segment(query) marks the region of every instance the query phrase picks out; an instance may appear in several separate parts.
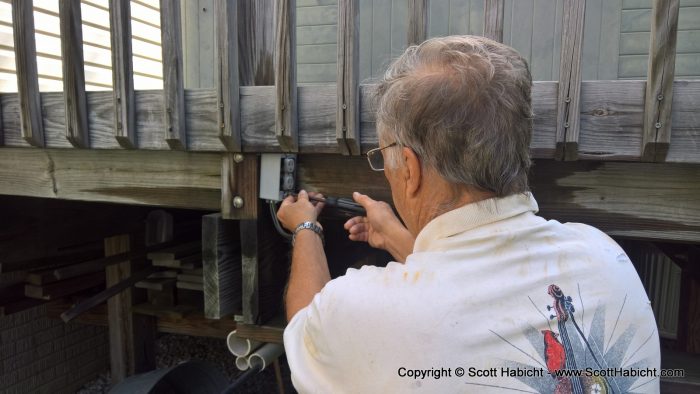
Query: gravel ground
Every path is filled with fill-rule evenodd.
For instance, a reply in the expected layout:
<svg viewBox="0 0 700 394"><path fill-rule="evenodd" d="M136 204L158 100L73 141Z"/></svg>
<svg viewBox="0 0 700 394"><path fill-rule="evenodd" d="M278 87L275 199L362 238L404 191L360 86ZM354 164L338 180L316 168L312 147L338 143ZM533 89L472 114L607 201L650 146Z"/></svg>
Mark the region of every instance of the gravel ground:
<svg viewBox="0 0 700 394"><path fill-rule="evenodd" d="M167 368L189 360L199 360L209 362L232 381L243 373L236 368L234 363L235 358L228 350L224 339L204 338L179 335L162 335L156 341L156 358L157 368ZM263 371L247 380L243 385L240 391L242 393L278 393L278 389L273 367L268 367ZM107 393L110 388L110 380L109 371L105 371L94 380L87 383L76 393L81 394L96 394ZM289 369L286 360L282 356L280 365L284 384L284 393L295 393L291 383Z"/></svg>

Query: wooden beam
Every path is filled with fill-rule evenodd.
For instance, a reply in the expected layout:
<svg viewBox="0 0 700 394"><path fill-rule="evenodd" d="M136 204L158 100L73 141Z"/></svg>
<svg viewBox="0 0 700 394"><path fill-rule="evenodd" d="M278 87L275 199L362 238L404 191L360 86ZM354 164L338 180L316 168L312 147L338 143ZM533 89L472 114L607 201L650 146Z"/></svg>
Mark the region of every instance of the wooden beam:
<svg viewBox="0 0 700 394"><path fill-rule="evenodd" d="M262 325L238 324L236 331L236 335L241 338L244 338L266 343L277 343L282 344L283 342L284 322L279 322L275 325L267 324Z"/></svg>
<svg viewBox="0 0 700 394"><path fill-rule="evenodd" d="M156 326L154 319L150 317L133 315L131 309L133 303L131 290L127 289L112 297L107 300L110 350L111 383L115 384L134 374L148 371L155 368L155 348L154 343ZM106 282L107 288L116 285L132 276L132 266L129 260L106 267ZM105 239L105 252L107 256L124 253L130 251L130 237L126 234Z"/></svg>
<svg viewBox="0 0 700 394"><path fill-rule="evenodd" d="M41 147L45 146L41 102L38 84L38 79L33 11L33 0L12 0L12 11L14 42L17 83L20 106L21 135L24 141L34 146Z"/></svg>
<svg viewBox="0 0 700 394"><path fill-rule="evenodd" d="M651 32L645 102L645 111L642 150L641 156L643 161L653 161L660 162L665 161L669 149L671 138L671 112L673 100L673 84L675 69L676 48L680 0L653 0Z"/></svg>
<svg viewBox="0 0 700 394"><path fill-rule="evenodd" d="M219 131L219 138L228 151L242 152L240 110L239 71L238 36L238 6L235 0L216 0L215 5L216 27L216 59L217 69L216 78L218 111L217 116Z"/></svg>
<svg viewBox="0 0 700 394"><path fill-rule="evenodd" d="M66 323L72 320L91 309L135 285L135 284L155 271L155 267L148 267L145 269L133 274L128 277L123 279L117 283L113 284L102 291L83 301L61 314L61 319ZM99 276L105 276L100 273Z"/></svg>
<svg viewBox="0 0 700 394"><path fill-rule="evenodd" d="M90 148L89 135L87 101L85 91L85 85L81 7L81 0L60 0L59 5L61 40L61 47L63 74L63 89L65 105L65 115L66 137L73 146L81 148Z"/></svg>
<svg viewBox="0 0 700 394"><path fill-rule="evenodd" d="M203 337L220 338L225 339L230 332L236 329L236 322L232 319L226 319L216 320L206 319L203 314L194 312L186 313L182 317L176 316L164 316L169 312L163 308L158 309L165 312L158 317L157 322L157 328L158 332ZM101 305L81 315L75 319L76 323L103 326L107 326L107 306ZM72 306L71 305L59 302L52 302L47 305L47 313L48 317L56 319L60 318L60 314ZM143 311L143 305L136 305L136 309Z"/></svg>
<svg viewBox="0 0 700 394"><path fill-rule="evenodd" d="M212 319L219 319L241 311L241 300L242 288L240 240L239 225L237 221L223 219L220 213L202 216L202 248L204 287L204 301L205 317Z"/></svg>
<svg viewBox="0 0 700 394"><path fill-rule="evenodd" d="M163 72L164 107L165 140L171 149L182 150L187 149L187 140L185 118L185 103L183 75L183 64L181 28L181 9L180 0L160 0L162 60Z"/></svg>
<svg viewBox="0 0 700 394"><path fill-rule="evenodd" d="M585 0L564 0L562 26L561 52L559 73L560 77L557 111L557 134L556 141L557 147L556 156L557 160L578 160L578 152L580 124L581 76L581 59L583 36L585 5Z"/></svg>
<svg viewBox="0 0 700 394"><path fill-rule="evenodd" d="M349 0L338 0L337 50L337 98L336 121L336 138L341 152L346 155L350 154L355 155L360 154L360 118L359 65L359 5L357 1Z"/></svg>
<svg viewBox="0 0 700 394"><path fill-rule="evenodd" d="M579 161L568 163L562 163L549 160L537 160L531 172L530 182L542 216L563 222L567 221L580 222L595 226L611 235L622 237L683 242L700 242L700 178L700 169L697 165L685 164L659 164ZM391 202L392 198L388 184L381 173L372 172L363 157L347 157L341 158L325 155L303 155L298 160L298 187L335 196L351 196L352 191L360 191L376 199Z"/></svg>
<svg viewBox="0 0 700 394"><path fill-rule="evenodd" d="M221 211L223 219L253 219L258 217L259 213L259 156L252 154L243 155L241 154L225 154L222 159L221 178Z"/></svg>
<svg viewBox="0 0 700 394"><path fill-rule="evenodd" d="M408 16L407 41L408 45L417 45L426 40L428 28L428 8L429 10L428 0L408 0ZM359 38L359 30L357 33Z"/></svg>
<svg viewBox="0 0 700 394"><path fill-rule="evenodd" d="M296 66L296 0L277 0L275 13L276 17L275 32L275 87L276 91L275 126L275 135L283 152L298 152L299 145L298 136Z"/></svg>
<svg viewBox="0 0 700 394"><path fill-rule="evenodd" d="M181 152L66 150L40 150L16 148L3 148L0 154L0 194L80 200L218 210L221 199L220 154L196 154Z"/></svg>
<svg viewBox="0 0 700 394"><path fill-rule="evenodd" d="M109 0L110 30L112 59L113 105L114 116L113 120L112 131L120 147L132 149L137 147L135 98L134 91L132 55L132 47L130 0Z"/></svg>
<svg viewBox="0 0 700 394"><path fill-rule="evenodd" d="M503 42L503 31L504 9L504 0L485 0L484 7L483 36L499 42Z"/></svg>
<svg viewBox="0 0 700 394"><path fill-rule="evenodd" d="M102 273L91 274L51 283L41 285L25 284L25 296L33 298L47 300L53 300L85 290L99 286L105 281Z"/></svg>

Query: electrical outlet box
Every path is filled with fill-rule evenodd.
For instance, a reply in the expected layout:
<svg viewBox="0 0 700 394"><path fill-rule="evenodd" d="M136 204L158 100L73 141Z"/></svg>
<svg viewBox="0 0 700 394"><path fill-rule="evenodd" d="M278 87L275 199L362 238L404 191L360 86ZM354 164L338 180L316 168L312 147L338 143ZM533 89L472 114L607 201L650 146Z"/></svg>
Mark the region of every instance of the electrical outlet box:
<svg viewBox="0 0 700 394"><path fill-rule="evenodd" d="M260 184L260 198L265 200L274 201L280 201L288 194L294 192L296 179L296 160L297 158L295 154L261 154Z"/></svg>

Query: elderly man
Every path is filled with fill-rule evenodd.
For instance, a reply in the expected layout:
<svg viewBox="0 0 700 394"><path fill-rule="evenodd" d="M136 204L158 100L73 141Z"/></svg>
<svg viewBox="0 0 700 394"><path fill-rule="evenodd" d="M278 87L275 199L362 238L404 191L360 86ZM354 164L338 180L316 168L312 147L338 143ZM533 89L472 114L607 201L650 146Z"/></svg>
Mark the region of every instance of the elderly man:
<svg viewBox="0 0 700 394"><path fill-rule="evenodd" d="M294 384L300 392L338 393L403 392L418 388L428 392L489 392L594 393L658 392L659 340L650 303L633 266L622 249L605 234L587 225L546 220L535 215L539 207L528 189L529 149L532 129L531 78L526 62L511 48L483 37L457 36L432 39L410 48L391 65L378 87L377 129L380 147L367 153L371 168L385 173L401 222L387 205L355 192L354 199L366 209L368 216L352 218L345 225L350 238L389 251L396 260L384 268L366 266L331 281L323 249L322 230L316 219L323 205L313 205L304 191L284 201L277 215L286 228L296 233L286 303L289 322L283 337Z"/></svg>

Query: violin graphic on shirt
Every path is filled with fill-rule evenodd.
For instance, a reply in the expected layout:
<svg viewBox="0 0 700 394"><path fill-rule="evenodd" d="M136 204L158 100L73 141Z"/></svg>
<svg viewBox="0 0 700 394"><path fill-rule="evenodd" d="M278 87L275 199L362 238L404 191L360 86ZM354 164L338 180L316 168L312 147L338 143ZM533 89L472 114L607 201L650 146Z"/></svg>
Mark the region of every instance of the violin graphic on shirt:
<svg viewBox="0 0 700 394"><path fill-rule="evenodd" d="M575 310L570 296L565 296L562 290L556 285L552 284L548 288L548 294L554 299L554 305L546 308L555 310L555 315L550 315L551 319L557 318L559 333L548 330L542 331L544 338L546 364L549 372L553 374L557 371L578 369L567 326L567 322L571 322L585 343L597 365L602 368L576 321L573 314ZM605 378L596 376L584 376L576 377L556 376L557 382L555 393L560 394L570 393L577 394L591 393L602 394L613 393L612 389ZM561 336L561 342L557 338Z"/></svg>

